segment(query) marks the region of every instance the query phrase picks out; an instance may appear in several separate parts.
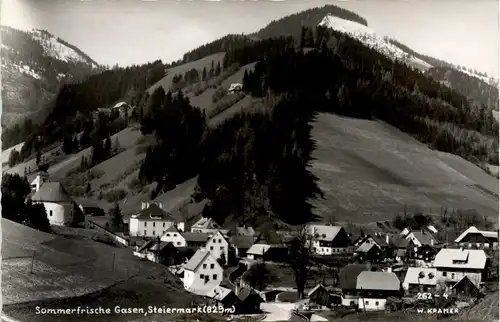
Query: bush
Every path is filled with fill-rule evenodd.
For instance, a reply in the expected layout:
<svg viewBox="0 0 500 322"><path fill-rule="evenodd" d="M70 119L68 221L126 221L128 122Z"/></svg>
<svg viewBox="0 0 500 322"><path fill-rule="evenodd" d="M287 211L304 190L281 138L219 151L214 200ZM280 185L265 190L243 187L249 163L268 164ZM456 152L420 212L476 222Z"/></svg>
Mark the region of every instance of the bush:
<svg viewBox="0 0 500 322"><path fill-rule="evenodd" d="M115 190L111 190L105 193L104 197L108 202L112 203L117 202L124 199L126 197L127 193L125 190L121 189L117 189Z"/></svg>

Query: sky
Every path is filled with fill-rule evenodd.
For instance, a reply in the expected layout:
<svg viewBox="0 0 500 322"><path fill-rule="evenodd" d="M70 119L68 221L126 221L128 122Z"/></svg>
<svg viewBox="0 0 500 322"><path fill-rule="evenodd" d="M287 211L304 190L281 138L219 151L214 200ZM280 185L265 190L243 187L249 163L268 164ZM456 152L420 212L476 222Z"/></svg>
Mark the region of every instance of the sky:
<svg viewBox="0 0 500 322"><path fill-rule="evenodd" d="M180 59L185 52L230 33L249 33L257 31L271 21L309 8L331 4L348 9L367 19L369 26L380 34L394 38L418 52L484 72L493 77L499 77L499 3L495 0L311 0L286 0L280 1L258 0L222 0L218 1L186 0L106 0L2 0L0 24L24 30L35 28L44 29L78 47L99 63L107 65L121 65L140 64L159 59L168 62Z"/></svg>

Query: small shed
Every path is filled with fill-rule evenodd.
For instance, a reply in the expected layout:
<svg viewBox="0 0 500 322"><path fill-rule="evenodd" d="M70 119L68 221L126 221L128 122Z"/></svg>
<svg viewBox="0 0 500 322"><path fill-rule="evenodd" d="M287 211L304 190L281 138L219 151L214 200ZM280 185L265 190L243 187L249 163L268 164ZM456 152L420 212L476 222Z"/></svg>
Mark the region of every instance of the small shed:
<svg viewBox="0 0 500 322"><path fill-rule="evenodd" d="M481 294L479 286L474 283L469 279L467 275L466 274L463 278L452 287L452 293L458 297L463 297L461 298L467 297L471 298L472 297L477 297Z"/></svg>
<svg viewBox="0 0 500 322"><path fill-rule="evenodd" d="M326 288L320 283L315 287L308 293L308 296L311 302L315 303L322 306L329 306L331 303L331 298L330 294Z"/></svg>
<svg viewBox="0 0 500 322"><path fill-rule="evenodd" d="M262 297L253 289L248 287L244 287L240 290L239 290L237 295L241 302L241 314L251 314L260 313L260 305L263 301Z"/></svg>

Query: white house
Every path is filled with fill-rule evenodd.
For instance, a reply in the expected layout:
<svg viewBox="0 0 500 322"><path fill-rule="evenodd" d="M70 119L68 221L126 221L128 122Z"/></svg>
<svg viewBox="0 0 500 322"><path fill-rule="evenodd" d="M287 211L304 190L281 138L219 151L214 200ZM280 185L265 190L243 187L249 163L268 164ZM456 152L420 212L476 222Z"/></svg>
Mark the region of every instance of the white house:
<svg viewBox="0 0 500 322"><path fill-rule="evenodd" d="M164 242L171 242L174 246L179 247L188 247L187 242L175 225L171 225L167 230L161 235L160 240Z"/></svg>
<svg viewBox="0 0 500 322"><path fill-rule="evenodd" d="M458 244L463 247L472 248L498 248L498 235L499 235L497 231L480 231L475 226L471 226L460 235L454 242Z"/></svg>
<svg viewBox="0 0 500 322"><path fill-rule="evenodd" d="M216 260L210 253L210 252L204 249L199 249L184 266L184 276L183 280L185 289L192 291L198 289L204 289L207 283L214 283L219 285L223 278L223 269Z"/></svg>
<svg viewBox="0 0 500 322"><path fill-rule="evenodd" d="M423 231L413 231L409 233L405 238L412 242L414 246L419 247L426 245L434 246L437 242L433 236L429 233L426 232L422 230Z"/></svg>
<svg viewBox="0 0 500 322"><path fill-rule="evenodd" d="M484 250L468 249L450 249L446 248L440 250L436 256L433 265L437 270L438 281L444 281L447 285L456 283L459 281L466 275L470 278L469 279L477 285L479 285L486 271L488 260L487 256Z"/></svg>
<svg viewBox="0 0 500 322"><path fill-rule="evenodd" d="M312 246L314 252L319 255L331 255L341 253L345 253L349 251L350 241L349 237L343 227L339 226L315 225L308 225L308 232L311 236Z"/></svg>
<svg viewBox="0 0 500 322"><path fill-rule="evenodd" d="M40 185L39 188L31 197L32 203L40 203L44 205L47 215L50 225L59 225L57 226L69 225L75 222L75 216L79 208L64 188L59 182L47 182Z"/></svg>
<svg viewBox="0 0 500 322"><path fill-rule="evenodd" d="M129 225L129 236L156 237L163 235L167 229L176 224L178 229L183 230L184 226L184 222L178 222L169 214L162 210L162 203L155 203L143 202L141 211L130 218Z"/></svg>
<svg viewBox="0 0 500 322"><path fill-rule="evenodd" d="M229 250L230 244L226 237L219 231L216 232L216 233L211 236L210 237L207 241L205 248L209 251L214 258L219 259L223 254L225 259L226 263L227 263L229 256Z"/></svg>
<svg viewBox="0 0 500 322"><path fill-rule="evenodd" d="M362 271L357 278L356 288L359 294L358 301L358 308L362 310L372 311L385 310L385 306L388 298L392 296L396 297L400 297L401 285L400 281L396 274L391 272L367 271Z"/></svg>
<svg viewBox="0 0 500 322"><path fill-rule="evenodd" d="M200 218L200 219L191 226L191 232L194 233L206 233L210 234L215 233L219 230L221 229L220 225L211 218L203 217Z"/></svg>
<svg viewBox="0 0 500 322"><path fill-rule="evenodd" d="M403 290L410 292L432 292L437 285L438 274L436 268L418 267L408 267L403 284Z"/></svg>
<svg viewBox="0 0 500 322"><path fill-rule="evenodd" d="M405 237L409 234L411 233L411 232L410 228L405 228L401 231L400 235L401 235Z"/></svg>
<svg viewBox="0 0 500 322"><path fill-rule="evenodd" d="M243 89L243 85L239 83L233 83L233 85L232 83L228 89L228 92L229 94L240 91Z"/></svg>

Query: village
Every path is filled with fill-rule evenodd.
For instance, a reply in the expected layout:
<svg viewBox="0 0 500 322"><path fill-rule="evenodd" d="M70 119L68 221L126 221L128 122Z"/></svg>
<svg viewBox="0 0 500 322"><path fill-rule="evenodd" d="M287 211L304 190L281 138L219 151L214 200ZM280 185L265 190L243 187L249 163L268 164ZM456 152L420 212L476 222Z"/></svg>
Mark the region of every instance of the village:
<svg viewBox="0 0 500 322"><path fill-rule="evenodd" d="M471 226L452 241L443 241L442 235L432 223L419 228L398 230L386 222L377 223L378 228L353 231L350 227L331 222L313 223L290 229L277 230L271 227L259 231L251 227L234 224L221 224L202 216L203 203L190 202L173 211L165 211L161 202L143 201L139 212L123 220L119 229L112 229L113 221L101 208L74 201L59 182L51 182L47 173L42 171L37 174L31 185L33 190L29 198L35 203L44 203L50 224L55 227L74 226L76 222L84 230L97 232L95 240L130 249L138 260L154 262L165 266L182 281L185 290L205 298L207 304L224 306L237 315L265 315L265 321L288 321L292 315L310 321L320 321L357 314L418 314L424 312L446 317L479 303L486 295L496 292L498 285L498 231L485 231Z"/></svg>

